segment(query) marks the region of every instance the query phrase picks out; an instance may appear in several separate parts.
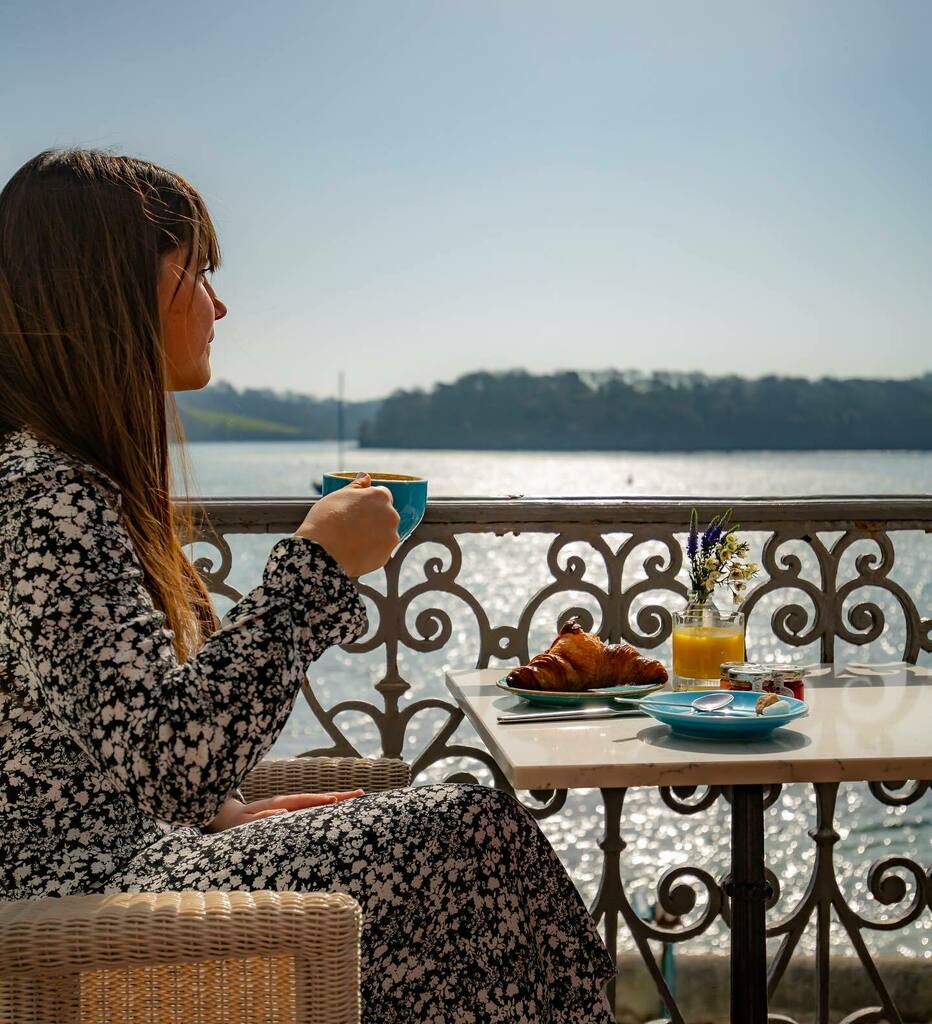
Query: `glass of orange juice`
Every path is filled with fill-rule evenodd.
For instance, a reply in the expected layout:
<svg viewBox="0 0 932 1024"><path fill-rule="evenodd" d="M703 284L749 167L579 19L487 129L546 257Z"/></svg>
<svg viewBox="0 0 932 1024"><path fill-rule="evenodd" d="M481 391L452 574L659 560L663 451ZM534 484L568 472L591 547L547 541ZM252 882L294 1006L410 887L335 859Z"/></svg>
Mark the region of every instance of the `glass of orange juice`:
<svg viewBox="0 0 932 1024"><path fill-rule="evenodd" d="M720 679L720 667L723 662L745 660L744 613L737 611L729 613L720 611L717 607L707 605L703 607L688 607L685 611L675 613L672 635L673 663L674 676L672 682L673 690L718 688Z"/></svg>

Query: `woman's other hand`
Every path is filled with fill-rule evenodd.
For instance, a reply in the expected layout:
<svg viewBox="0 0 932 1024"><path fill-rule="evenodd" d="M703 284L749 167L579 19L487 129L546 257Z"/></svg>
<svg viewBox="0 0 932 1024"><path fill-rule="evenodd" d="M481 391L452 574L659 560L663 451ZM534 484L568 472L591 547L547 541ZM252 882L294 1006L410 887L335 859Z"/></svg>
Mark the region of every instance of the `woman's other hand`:
<svg viewBox="0 0 932 1024"><path fill-rule="evenodd" d="M345 791L316 794L288 794L246 803L234 798L226 800L219 812L205 827L206 832L218 832L265 818L277 816L312 807L331 805L351 798L364 795L364 790L359 789L351 791Z"/></svg>
<svg viewBox="0 0 932 1024"><path fill-rule="evenodd" d="M350 484L319 499L310 510L295 535L320 544L340 565L349 576L358 577L382 567L388 560L394 547L400 542L398 531L399 517L392 503L391 494L386 487L372 487L371 478L362 472Z"/></svg>

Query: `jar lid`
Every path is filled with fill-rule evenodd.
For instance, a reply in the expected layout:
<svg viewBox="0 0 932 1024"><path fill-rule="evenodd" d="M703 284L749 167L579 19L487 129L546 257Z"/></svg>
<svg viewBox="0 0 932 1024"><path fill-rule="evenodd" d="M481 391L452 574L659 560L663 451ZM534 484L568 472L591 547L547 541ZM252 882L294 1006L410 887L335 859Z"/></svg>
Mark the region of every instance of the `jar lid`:
<svg viewBox="0 0 932 1024"><path fill-rule="evenodd" d="M786 666L785 668L771 669L770 675L773 680L777 682L781 682L798 681L802 679L802 675L801 671Z"/></svg>
<svg viewBox="0 0 932 1024"><path fill-rule="evenodd" d="M746 681L765 680L781 683L787 681L798 680L802 678L800 671L789 666L779 666L749 662L725 662L720 665L721 678L728 680Z"/></svg>
<svg viewBox="0 0 932 1024"><path fill-rule="evenodd" d="M720 665L721 679L749 682L771 678L772 672L768 666L758 663L746 662L725 662Z"/></svg>

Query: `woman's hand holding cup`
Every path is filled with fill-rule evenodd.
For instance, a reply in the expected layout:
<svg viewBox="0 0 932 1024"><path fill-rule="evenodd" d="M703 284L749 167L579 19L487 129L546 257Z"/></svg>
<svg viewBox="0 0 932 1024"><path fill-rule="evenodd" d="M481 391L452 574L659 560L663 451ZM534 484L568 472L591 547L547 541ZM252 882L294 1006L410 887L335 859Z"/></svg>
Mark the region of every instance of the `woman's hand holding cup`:
<svg viewBox="0 0 932 1024"><path fill-rule="evenodd" d="M319 499L310 510L295 535L320 544L340 565L349 576L357 577L380 568L385 565L400 540L398 532L399 516L393 505L391 494L387 488L372 486L369 475L361 472L350 484Z"/></svg>

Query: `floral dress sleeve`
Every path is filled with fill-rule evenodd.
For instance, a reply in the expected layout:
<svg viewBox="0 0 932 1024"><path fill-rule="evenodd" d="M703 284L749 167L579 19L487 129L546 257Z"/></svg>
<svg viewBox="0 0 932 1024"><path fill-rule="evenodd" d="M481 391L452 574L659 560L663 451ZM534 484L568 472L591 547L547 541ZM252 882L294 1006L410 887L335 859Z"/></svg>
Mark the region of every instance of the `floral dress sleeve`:
<svg viewBox="0 0 932 1024"><path fill-rule="evenodd" d="M20 676L33 700L121 792L148 815L175 825L203 824L213 818L222 803L276 740L293 706L306 666L330 646L356 639L367 627L365 611L354 584L320 546L295 536L274 544L261 583L230 611L224 624L184 665L177 661L165 620L143 585L143 570L119 515L119 499L105 499L103 489L69 465L59 465L15 483L21 491L11 505L20 521L8 532L10 575L0 585L10 587L10 632L21 662Z"/></svg>

